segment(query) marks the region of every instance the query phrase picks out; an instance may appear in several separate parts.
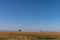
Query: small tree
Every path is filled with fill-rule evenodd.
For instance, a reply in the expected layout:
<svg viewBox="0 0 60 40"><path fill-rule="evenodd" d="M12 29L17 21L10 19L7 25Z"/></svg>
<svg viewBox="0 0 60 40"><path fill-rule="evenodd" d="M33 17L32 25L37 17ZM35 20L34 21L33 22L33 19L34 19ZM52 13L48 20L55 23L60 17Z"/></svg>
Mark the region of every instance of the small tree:
<svg viewBox="0 0 60 40"><path fill-rule="evenodd" d="M18 31L21 32L20 28Z"/></svg>
<svg viewBox="0 0 60 40"><path fill-rule="evenodd" d="M42 30L39 31L42 32Z"/></svg>

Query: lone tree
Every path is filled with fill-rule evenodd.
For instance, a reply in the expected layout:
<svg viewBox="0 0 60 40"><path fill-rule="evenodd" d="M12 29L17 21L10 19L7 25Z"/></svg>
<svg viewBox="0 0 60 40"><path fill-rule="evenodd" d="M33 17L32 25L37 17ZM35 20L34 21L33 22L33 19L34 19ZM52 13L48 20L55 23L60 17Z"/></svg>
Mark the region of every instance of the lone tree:
<svg viewBox="0 0 60 40"><path fill-rule="evenodd" d="M42 32L42 30L39 31Z"/></svg>
<svg viewBox="0 0 60 40"><path fill-rule="evenodd" d="M19 32L21 32L20 28L18 31Z"/></svg>

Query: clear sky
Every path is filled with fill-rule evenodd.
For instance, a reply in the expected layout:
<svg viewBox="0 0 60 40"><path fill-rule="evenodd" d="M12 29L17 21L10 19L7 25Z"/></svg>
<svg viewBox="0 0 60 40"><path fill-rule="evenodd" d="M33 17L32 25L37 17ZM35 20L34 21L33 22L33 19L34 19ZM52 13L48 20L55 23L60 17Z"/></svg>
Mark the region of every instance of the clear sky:
<svg viewBox="0 0 60 40"><path fill-rule="evenodd" d="M17 31L19 28L23 30L21 31L41 31L39 30L48 31L60 31L60 0L0 0L0 30L12 30Z"/></svg>

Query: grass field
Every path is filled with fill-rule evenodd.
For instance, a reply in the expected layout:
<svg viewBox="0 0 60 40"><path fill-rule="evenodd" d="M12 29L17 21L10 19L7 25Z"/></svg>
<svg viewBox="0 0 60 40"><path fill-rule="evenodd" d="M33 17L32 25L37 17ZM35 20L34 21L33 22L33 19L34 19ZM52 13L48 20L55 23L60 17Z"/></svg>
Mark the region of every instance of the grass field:
<svg viewBox="0 0 60 40"><path fill-rule="evenodd" d="M60 33L56 32L0 32L0 40L60 40Z"/></svg>

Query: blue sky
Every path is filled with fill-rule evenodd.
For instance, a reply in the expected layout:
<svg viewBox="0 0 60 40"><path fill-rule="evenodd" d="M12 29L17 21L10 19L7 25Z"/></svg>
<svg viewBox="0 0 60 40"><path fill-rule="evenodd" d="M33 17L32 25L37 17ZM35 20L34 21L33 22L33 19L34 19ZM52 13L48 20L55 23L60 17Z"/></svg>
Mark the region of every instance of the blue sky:
<svg viewBox="0 0 60 40"><path fill-rule="evenodd" d="M41 31L39 30L48 31L60 31L60 1L58 0L0 0L0 30L10 30L17 31L19 28L23 31Z"/></svg>

